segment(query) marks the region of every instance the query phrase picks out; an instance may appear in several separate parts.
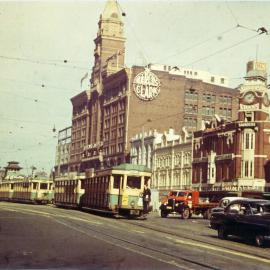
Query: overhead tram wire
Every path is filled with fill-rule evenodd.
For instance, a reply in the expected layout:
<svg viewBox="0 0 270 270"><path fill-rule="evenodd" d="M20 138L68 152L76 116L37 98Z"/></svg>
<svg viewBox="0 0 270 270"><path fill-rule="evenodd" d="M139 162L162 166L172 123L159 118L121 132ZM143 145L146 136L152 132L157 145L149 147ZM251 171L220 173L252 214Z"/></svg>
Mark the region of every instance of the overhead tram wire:
<svg viewBox="0 0 270 270"><path fill-rule="evenodd" d="M171 58L177 55L180 55L195 48L200 46L217 37L228 33L238 28L239 26L237 25L235 26L230 28L214 35L213 36L206 39L191 46L184 49L180 51L170 55L165 58L160 59L159 62L161 62L166 59Z"/></svg>
<svg viewBox="0 0 270 270"><path fill-rule="evenodd" d="M137 47L141 55L144 59L145 67L148 63L149 65L149 62L145 52L144 53L143 47L140 40L139 39L136 34L136 32L133 27L131 23L130 23L128 19L126 19L127 25L129 26L137 44ZM122 14L122 16L125 16L126 18L126 14L122 8L119 2L120 1L117 1L118 7L119 7Z"/></svg>
<svg viewBox="0 0 270 270"><path fill-rule="evenodd" d="M68 88L59 87L55 86L49 85L43 82L40 83L36 82L23 81L9 78L5 78L0 76L0 80L3 80L17 83L30 85L48 89L49 88L58 89L66 92L67 91L74 91L74 89Z"/></svg>
<svg viewBox="0 0 270 270"><path fill-rule="evenodd" d="M41 125L48 127L50 126L51 128L52 123L48 124L46 124L40 121L38 121L24 120L12 118L0 116L0 119L4 119L5 120L18 122L31 123Z"/></svg>
<svg viewBox="0 0 270 270"><path fill-rule="evenodd" d="M226 5L229 11L237 24L238 26L239 24L239 23L236 16L234 14L232 10L229 5L228 0L226 0Z"/></svg>
<svg viewBox="0 0 270 270"><path fill-rule="evenodd" d="M194 61L190 63L185 64L182 66L189 66L202 61L207 59L213 56L223 52L239 45L255 38L261 35L261 33L259 33L255 35L236 43L228 47L226 47L215 52L199 59Z"/></svg>
<svg viewBox="0 0 270 270"><path fill-rule="evenodd" d="M72 66L61 64L54 63L50 63L45 61L38 60L34 60L29 58L15 57L0 55L0 59L4 59L9 60L18 61L32 63L42 65L48 65L57 67L61 67L73 69L84 70L89 70L89 68L88 67Z"/></svg>

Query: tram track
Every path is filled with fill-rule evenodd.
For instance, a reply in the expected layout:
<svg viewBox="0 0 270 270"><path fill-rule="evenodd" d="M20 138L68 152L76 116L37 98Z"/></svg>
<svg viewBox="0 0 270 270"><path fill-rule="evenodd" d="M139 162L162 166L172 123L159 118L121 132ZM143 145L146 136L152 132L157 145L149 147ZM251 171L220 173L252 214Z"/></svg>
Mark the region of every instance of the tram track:
<svg viewBox="0 0 270 270"><path fill-rule="evenodd" d="M174 266L179 269L188 270L202 269L209 270L217 270L222 269L210 265L186 258L183 256L172 254L159 249L152 246L148 246L122 237L118 237L109 233L107 233L105 229L101 230L100 228L101 222L88 222L88 220L79 219L60 214L61 215L46 212L26 209L16 209L8 207L4 207L3 209L9 211L19 211L20 213L34 215L40 215L46 218L50 218L55 222L67 227L70 229L105 242L112 245L122 248L126 249L141 256L145 256L172 266ZM119 226L112 225L119 230ZM110 223L106 225L110 227ZM103 218L97 217L99 219Z"/></svg>
<svg viewBox="0 0 270 270"><path fill-rule="evenodd" d="M144 236L145 233L159 233L159 238L166 239L171 242L176 246L181 247L185 246L188 248L204 249L210 252L220 253L214 256L228 258L221 253L234 256L235 261L240 261L245 258L255 262L266 263L269 267L270 261L269 257L259 254L255 256L246 250L241 252L241 247L225 247L222 244L211 242L188 235L182 233L180 234L148 223L143 223L143 221L116 219L109 219L114 222L106 222L106 218L98 216L89 215L89 219L85 216L82 217L76 210L75 215L66 215L63 211L57 212L48 211L48 209L39 209L40 211L33 209L22 209L15 207L5 207L1 209L12 211L17 211L21 213L39 215L50 218L56 222L61 224L80 233L86 234L90 237L95 237L100 240L129 250L135 252L139 255L148 256L148 252L153 253L149 257L174 266L180 269L190 270L193 269L206 269L217 270L226 268L211 265L200 261L181 256L181 252L175 254L175 252L167 252L158 248L153 245L146 245L132 239L132 240L125 237L120 237L106 231L106 227L123 230L125 226L128 227L130 232L136 233L136 239ZM131 225L135 227L132 229ZM167 259L160 259L164 257ZM139 230L135 228L140 228Z"/></svg>
<svg viewBox="0 0 270 270"><path fill-rule="evenodd" d="M139 223L139 222L134 220L133 222L121 220L123 222L127 223L131 223L136 226L140 228L147 228L159 233L167 234L174 237L180 237L189 241L195 241L199 243L204 244L210 245L219 248L225 248L231 251L238 252L243 252L243 247L238 245L235 245L231 240L229 246L227 245L224 246L225 242L225 240L220 240L220 244L212 239L204 239L204 236L196 235L196 237L193 236L189 234L181 232L181 234L177 233L174 231L167 228L165 229L161 227L158 227L154 225L146 224ZM268 248L258 248L254 246L252 247L255 248L251 250L245 249L245 255L246 253L249 255L254 255L254 250L258 251L259 252L255 252L257 257L261 258L262 260L266 260L270 263L269 251L270 249ZM265 255L260 254L265 251L269 253Z"/></svg>
<svg viewBox="0 0 270 270"><path fill-rule="evenodd" d="M189 270L199 269L220 270L221 268L211 266L211 265L203 263L180 256L173 255L170 253L162 251L153 247L146 246L137 242L118 237L112 235L102 231L84 226L80 225L81 229L78 228L78 224L74 225L67 224L66 222L55 220L55 221L76 231L86 234L90 236L106 242L113 245L130 250L132 252L138 253L141 255L149 257L162 262L168 264L175 266L180 269ZM122 244L119 244L114 243L109 240L104 239L104 235L105 236L110 239L117 241ZM135 250L125 245L129 245L137 247L142 251ZM191 264L191 266L187 266L176 262L176 260L186 263ZM153 252L156 256L150 255L143 251L149 251ZM100 237L96 235L90 234L89 235L89 231L93 232L100 235ZM169 258L169 260L160 259L165 256ZM197 265L200 268L192 268Z"/></svg>

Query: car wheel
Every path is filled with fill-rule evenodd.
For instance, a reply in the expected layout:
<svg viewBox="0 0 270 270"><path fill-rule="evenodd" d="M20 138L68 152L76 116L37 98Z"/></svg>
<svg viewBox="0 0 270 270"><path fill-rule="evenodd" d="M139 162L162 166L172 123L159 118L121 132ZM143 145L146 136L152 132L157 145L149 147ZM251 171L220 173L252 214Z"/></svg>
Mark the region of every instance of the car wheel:
<svg viewBox="0 0 270 270"><path fill-rule="evenodd" d="M163 218L167 218L168 214L164 211L161 211L161 217Z"/></svg>
<svg viewBox="0 0 270 270"><path fill-rule="evenodd" d="M265 246L264 245L264 239L263 235L258 234L258 235L255 236L255 242L256 246L261 247Z"/></svg>
<svg viewBox="0 0 270 270"><path fill-rule="evenodd" d="M218 238L221 239L227 239L227 233L225 228L226 227L222 225L218 227Z"/></svg>
<svg viewBox="0 0 270 270"><path fill-rule="evenodd" d="M190 216L190 212L188 208L185 208L182 213L182 219L188 219Z"/></svg>

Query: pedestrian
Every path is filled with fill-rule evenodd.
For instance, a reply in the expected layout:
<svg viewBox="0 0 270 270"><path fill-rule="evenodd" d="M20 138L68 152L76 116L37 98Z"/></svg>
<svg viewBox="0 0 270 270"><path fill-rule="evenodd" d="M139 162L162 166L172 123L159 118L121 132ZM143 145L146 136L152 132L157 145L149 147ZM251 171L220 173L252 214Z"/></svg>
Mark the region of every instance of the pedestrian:
<svg viewBox="0 0 270 270"><path fill-rule="evenodd" d="M146 214L149 212L149 206L151 199L151 191L147 185L144 185L143 198L143 213Z"/></svg>

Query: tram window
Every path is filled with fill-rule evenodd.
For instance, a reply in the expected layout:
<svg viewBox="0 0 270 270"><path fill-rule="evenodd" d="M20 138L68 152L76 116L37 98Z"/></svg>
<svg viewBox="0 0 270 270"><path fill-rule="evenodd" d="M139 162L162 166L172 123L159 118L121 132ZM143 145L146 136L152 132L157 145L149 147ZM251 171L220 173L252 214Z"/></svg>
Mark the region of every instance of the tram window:
<svg viewBox="0 0 270 270"><path fill-rule="evenodd" d="M50 182L50 186L49 190L53 190L53 186L52 188L53 184L51 183Z"/></svg>
<svg viewBox="0 0 270 270"><path fill-rule="evenodd" d="M10 187L12 191L14 188L14 184L11 184L11 187Z"/></svg>
<svg viewBox="0 0 270 270"><path fill-rule="evenodd" d="M33 189L37 189L37 183L33 183Z"/></svg>
<svg viewBox="0 0 270 270"><path fill-rule="evenodd" d="M47 183L41 183L40 185L40 189L47 189L48 187Z"/></svg>
<svg viewBox="0 0 270 270"><path fill-rule="evenodd" d="M114 187L116 189L120 187L121 177L121 175L113 175L114 179L113 189Z"/></svg>
<svg viewBox="0 0 270 270"><path fill-rule="evenodd" d="M127 179L127 188L129 188L136 189L134 188L140 189L141 183L141 178L139 177L132 176L128 176Z"/></svg>

